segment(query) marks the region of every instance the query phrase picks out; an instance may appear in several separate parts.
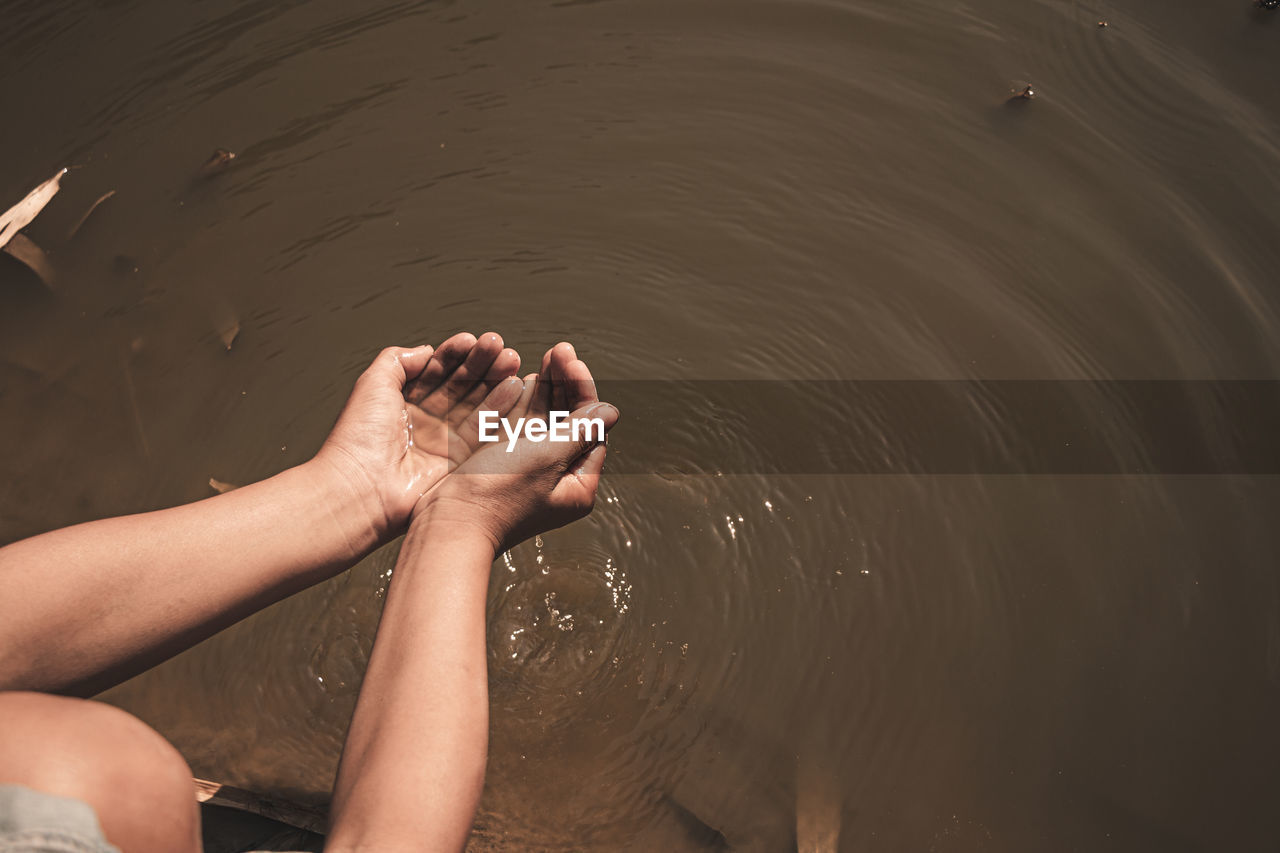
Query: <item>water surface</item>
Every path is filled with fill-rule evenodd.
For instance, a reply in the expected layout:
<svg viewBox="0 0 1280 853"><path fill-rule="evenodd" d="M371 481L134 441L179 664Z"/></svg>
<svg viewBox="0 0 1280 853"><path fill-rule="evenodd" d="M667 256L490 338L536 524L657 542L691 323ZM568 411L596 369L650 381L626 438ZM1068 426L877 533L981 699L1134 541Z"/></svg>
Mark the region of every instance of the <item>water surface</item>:
<svg viewBox="0 0 1280 853"><path fill-rule="evenodd" d="M0 199L15 198L66 164L65 190L28 232L60 265L56 297L5 265L0 293L0 534L8 540L67 523L207 497L209 478L246 483L307 459L326 434L355 376L379 347L496 329L531 362L555 340L572 339L609 391L609 380L1277 379L1280 234L1280 17L1232 0L1199 4L896 0L475 0L467 2L16 0L0 33ZM840 850L1272 850L1280 831L1280 591L1275 478L1255 476L762 474L740 467L721 476L642 471L608 478L592 518L519 547L495 566L490 602L492 752L475 848L500 850L794 850L797 822L841 823ZM396 551L389 546L343 576L260 614L109 695L171 737L199 775L308 800L326 797ZM653 402L671 431L618 429L613 450L636 457L678 435L697 471L724 450L716 436L689 430L697 385ZM240 155L217 179L199 180L199 166L216 146ZM64 233L96 197L117 190L69 244ZM1036 101L1005 103L1021 80L1035 83ZM229 353L218 334L234 319L241 331Z"/></svg>

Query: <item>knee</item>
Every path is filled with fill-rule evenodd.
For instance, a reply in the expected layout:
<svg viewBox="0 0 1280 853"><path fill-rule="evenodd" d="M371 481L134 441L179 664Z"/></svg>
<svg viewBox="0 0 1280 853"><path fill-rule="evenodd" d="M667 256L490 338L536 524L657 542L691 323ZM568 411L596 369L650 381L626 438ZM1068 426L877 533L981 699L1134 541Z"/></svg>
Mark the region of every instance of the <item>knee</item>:
<svg viewBox="0 0 1280 853"><path fill-rule="evenodd" d="M190 771L183 757L158 733L129 713L99 702L38 694L0 692L0 718L6 722L0 729L0 784L19 784L42 792L81 799L95 808L105 835L115 846L132 851L173 851L198 850L199 820Z"/></svg>

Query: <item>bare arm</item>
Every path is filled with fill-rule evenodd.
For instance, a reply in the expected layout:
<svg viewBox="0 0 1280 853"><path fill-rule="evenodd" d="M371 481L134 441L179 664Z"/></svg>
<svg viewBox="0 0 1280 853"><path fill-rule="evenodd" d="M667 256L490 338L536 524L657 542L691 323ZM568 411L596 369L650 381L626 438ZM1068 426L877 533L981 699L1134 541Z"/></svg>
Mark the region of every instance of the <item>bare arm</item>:
<svg viewBox="0 0 1280 853"><path fill-rule="evenodd" d="M97 521L37 536L0 549L0 689L24 689L91 694L140 672L257 610L347 568L381 542L403 532L416 501L471 451L457 433L487 391L517 370L519 357L491 333L478 338L463 332L439 346L384 350L359 380L332 434L314 460L264 481L194 504L138 515Z"/></svg>
<svg viewBox="0 0 1280 853"><path fill-rule="evenodd" d="M347 568L380 540L371 496L358 493L338 470L317 459L258 483L197 503L149 513L97 521L44 534L0 548L0 684L1 688L72 692L88 695L142 670L271 603Z"/></svg>
<svg viewBox="0 0 1280 853"><path fill-rule="evenodd" d="M490 567L496 553L534 534L569 523L591 511L606 450L597 443L533 443L521 439L513 453L492 444L480 449L419 503L395 571L335 783L327 853L463 850L481 794L487 753L488 706L485 637L485 606ZM600 417L608 429L618 419L617 409L597 402L589 372L568 344L560 344L547 356L542 374L505 382L482 406L513 419L524 415L545 416L552 403L588 417ZM558 392L545 380L558 379Z"/></svg>
<svg viewBox="0 0 1280 853"><path fill-rule="evenodd" d="M330 850L366 850L393 853L398 850L454 851L463 849L481 793L487 754L488 711L485 606L493 546L487 538L459 525L432 521L426 512L412 523L392 578L373 651L343 755L331 811Z"/></svg>

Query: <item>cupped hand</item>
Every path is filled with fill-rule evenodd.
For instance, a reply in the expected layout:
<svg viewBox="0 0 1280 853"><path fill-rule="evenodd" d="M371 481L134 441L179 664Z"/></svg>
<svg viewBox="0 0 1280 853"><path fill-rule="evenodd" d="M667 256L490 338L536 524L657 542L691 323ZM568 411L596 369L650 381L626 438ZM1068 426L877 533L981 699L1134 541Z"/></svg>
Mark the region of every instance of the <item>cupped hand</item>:
<svg viewBox="0 0 1280 853"><path fill-rule="evenodd" d="M607 450L605 444L581 431L577 440L564 442L532 441L523 435L508 452L505 434L500 442L480 444L476 439L479 410L494 410L514 426L518 418L547 418L550 411L571 411L570 419L599 417L607 431L616 424L620 412L610 404L599 402L591 373L569 343L560 343L547 352L540 372L526 376L523 381L514 377L501 381L469 417L466 426L458 433L471 450L468 460L423 498L415 512L415 525L418 517L453 528L475 528L489 540L497 554L539 533L560 527L588 514L593 507Z"/></svg>
<svg viewBox="0 0 1280 853"><path fill-rule="evenodd" d="M462 332L444 341L439 347L385 348L359 378L336 424L316 458L366 498L381 539L396 535L406 527L416 503L449 472L465 460L475 445L459 436L478 405L507 378L516 375L521 361L516 351L505 348L501 336L491 332L479 337Z"/></svg>

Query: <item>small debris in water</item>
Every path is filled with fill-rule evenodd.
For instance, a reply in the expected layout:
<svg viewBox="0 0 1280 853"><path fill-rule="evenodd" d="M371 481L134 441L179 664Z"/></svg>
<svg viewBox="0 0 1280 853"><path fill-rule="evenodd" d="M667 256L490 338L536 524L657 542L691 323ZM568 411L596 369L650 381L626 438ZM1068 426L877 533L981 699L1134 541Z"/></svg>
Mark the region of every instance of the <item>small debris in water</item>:
<svg viewBox="0 0 1280 853"><path fill-rule="evenodd" d="M1268 9L1273 9L1280 8L1280 0L1259 0L1258 4L1261 8Z"/></svg>
<svg viewBox="0 0 1280 853"><path fill-rule="evenodd" d="M209 486L220 494L224 494L240 487L237 485L211 478L209 480Z"/></svg>
<svg viewBox="0 0 1280 853"><path fill-rule="evenodd" d="M241 330L238 320L232 320L230 324L225 326L219 330L219 336L227 351L230 351Z"/></svg>
<svg viewBox="0 0 1280 853"><path fill-rule="evenodd" d="M215 175L226 169L237 157L235 153L223 148L217 148L213 153L206 161L201 168L201 174L207 177Z"/></svg>
<svg viewBox="0 0 1280 853"><path fill-rule="evenodd" d="M1109 21L1101 20L1096 23L1099 28L1105 28L1109 27Z"/></svg>
<svg viewBox="0 0 1280 853"><path fill-rule="evenodd" d="M1020 90L1016 89L1012 90L1013 94L1012 100L1030 100L1035 98L1037 94L1032 85L1029 83Z"/></svg>
<svg viewBox="0 0 1280 853"><path fill-rule="evenodd" d="M99 197L80 218L70 230L68 234L68 239L74 238L92 214L107 200L115 195L116 190L110 190Z"/></svg>

